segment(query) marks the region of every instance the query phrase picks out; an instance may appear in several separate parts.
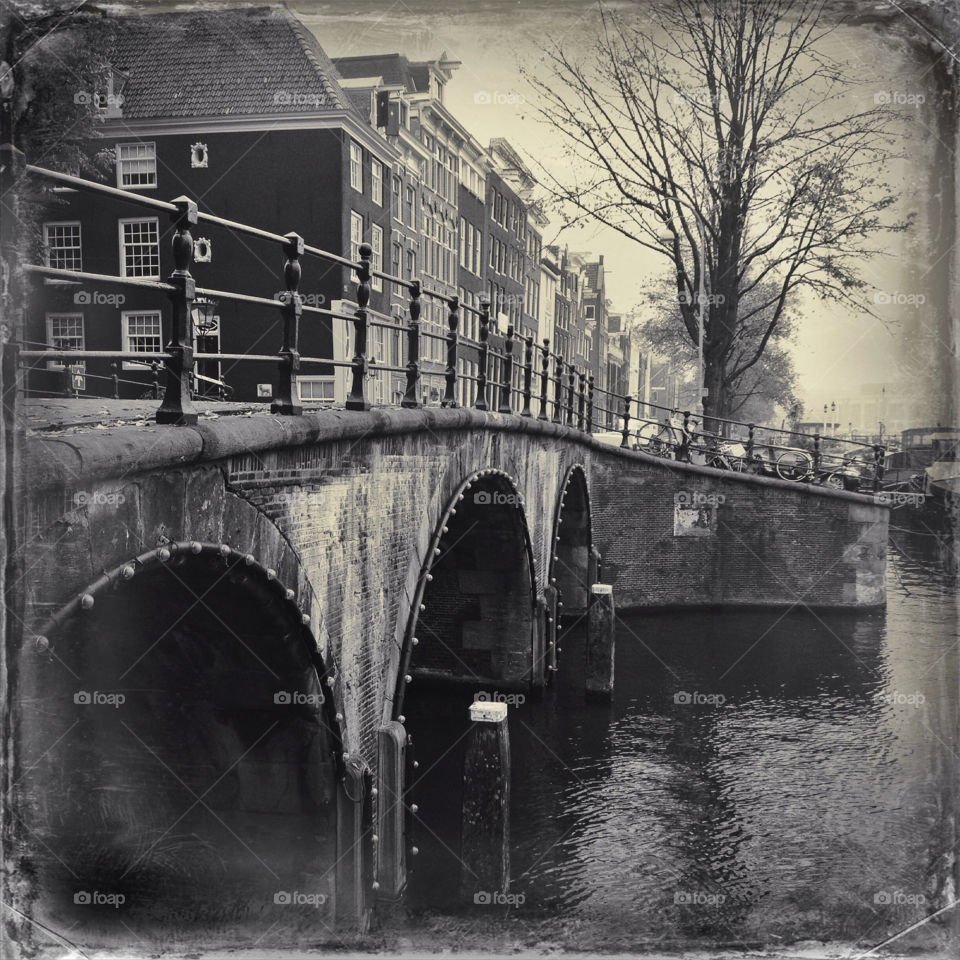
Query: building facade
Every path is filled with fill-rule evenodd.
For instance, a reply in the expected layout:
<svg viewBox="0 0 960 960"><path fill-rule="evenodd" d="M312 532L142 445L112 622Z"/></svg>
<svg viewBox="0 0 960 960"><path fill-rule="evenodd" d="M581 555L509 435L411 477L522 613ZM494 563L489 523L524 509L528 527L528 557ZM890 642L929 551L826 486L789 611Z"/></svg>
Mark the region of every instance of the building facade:
<svg viewBox="0 0 960 960"><path fill-rule="evenodd" d="M113 182L124 190L164 200L186 195L212 214L278 234L299 233L309 245L357 262L361 243L372 245L372 266L401 281L421 280L421 401L436 404L444 394L449 310L440 297L460 298L457 403L474 402L479 369L479 306L483 295L491 301L489 380L498 385L507 328L515 331L513 389L522 389L523 337L550 341L552 350L594 377L595 385L620 392L629 362L621 329L609 329L603 260L542 243L548 225L534 176L506 138L494 138L484 147L444 105L444 92L459 64L447 57L415 62L398 53L328 59L317 38L284 8L107 17L116 37L104 90L92 92L107 105L101 115L103 137L89 148L114 150ZM161 281L173 271L169 223L120 199L70 192L60 194L42 226L48 266ZM160 353L172 336L169 307L154 291L54 282L36 286L28 317L30 340L55 348ZM282 340L281 311L223 297L196 301L197 395L268 400L273 394L276 368L268 364L203 359L203 353L276 355ZM305 254L300 291L305 305L345 316L305 313L301 323L299 389L304 403L334 403L346 400L351 372L322 360L348 361L355 353L351 316L356 307L356 276L350 268ZM200 225L193 273L200 287L280 300L284 256L274 243L214 225ZM368 398L374 403L397 403L405 393L409 291L399 282L373 277L370 305ZM141 396L152 390L156 373L149 363L125 360L118 371L104 358L76 365L85 393L108 393L118 372L120 396ZM53 361L32 371L31 389L55 393L63 390L63 367ZM246 52L265 42L275 51L268 79ZM170 72L173 57L184 69Z"/></svg>
<svg viewBox="0 0 960 960"><path fill-rule="evenodd" d="M112 148L116 160L109 173L117 187L163 201L187 195L204 211L280 234L298 232L310 245L356 260L361 242L372 244L374 266L382 266L391 242L390 183L383 175L397 160L396 151L372 129L339 84L337 72L314 37L288 11L263 9L108 18L115 36L109 85L115 94L102 118L102 137L89 145L91 151ZM42 223L47 266L154 281L166 278L173 270L168 220L127 202L80 192L60 193ZM31 340L57 348L154 353L162 350L172 334L169 306L156 292L115 285L106 290L87 282L38 284L30 300L27 321ZM196 392L216 394L224 383L236 399L271 398L276 370L270 364L203 361L202 353L275 354L283 341L280 312L233 300L200 297L193 312L198 356ZM202 223L193 231L196 243L194 273L198 286L280 299L284 257L275 244ZM356 279L351 269L305 255L301 290L306 306L338 309L352 298ZM149 391L153 377L149 364L125 359L116 371L108 360L91 359L81 364L86 392L107 393L117 372L120 396L137 397ZM306 358L349 359L350 346L327 317L306 314L301 325L300 352ZM334 401L346 398L330 365L304 361L299 385L303 400ZM262 68L250 61L247 50L266 41L280 53L270 85L265 88ZM31 389L55 392L59 389L58 364L50 363L31 373ZM389 291L374 281L370 304L372 318L389 317ZM183 68L174 75L166 68L175 52Z"/></svg>

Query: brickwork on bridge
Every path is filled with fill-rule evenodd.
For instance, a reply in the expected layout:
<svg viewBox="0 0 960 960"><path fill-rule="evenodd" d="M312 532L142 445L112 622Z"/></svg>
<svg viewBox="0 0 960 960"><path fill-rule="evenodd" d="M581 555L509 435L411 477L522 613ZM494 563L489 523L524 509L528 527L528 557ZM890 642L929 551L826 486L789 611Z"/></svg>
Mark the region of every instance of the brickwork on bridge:
<svg viewBox="0 0 960 960"><path fill-rule="evenodd" d="M337 673L338 704L344 715L344 744L372 761L378 724L389 717L401 651L432 535L459 485L479 469L496 467L514 479L531 543L537 592L541 596L552 571L554 524L563 485L572 467L582 463L588 481L593 539L602 556L604 580L613 584L619 609L685 604L817 604L827 606L864 606L882 602L887 510L863 497L678 464L603 445L570 428L471 410L321 414L281 422L273 418L227 418L195 428L127 427L31 441L34 533L40 539L31 593L35 622L108 567L164 538L224 541L277 569L279 579L293 587L312 620L323 653ZM715 503L700 536L676 535L677 499ZM574 497L569 523L582 504ZM72 502L80 490L86 503Z"/></svg>

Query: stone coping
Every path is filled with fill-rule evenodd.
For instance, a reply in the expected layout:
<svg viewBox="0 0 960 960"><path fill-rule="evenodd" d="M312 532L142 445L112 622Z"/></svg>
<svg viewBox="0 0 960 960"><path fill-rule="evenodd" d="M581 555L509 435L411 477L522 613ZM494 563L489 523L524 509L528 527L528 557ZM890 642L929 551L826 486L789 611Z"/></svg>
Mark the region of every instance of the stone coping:
<svg viewBox="0 0 960 960"><path fill-rule="evenodd" d="M23 479L28 490L67 488L80 483L217 461L231 456L325 443L349 442L424 432L437 434L480 430L531 435L564 440L610 456L653 465L686 476L702 476L750 486L768 487L881 507L870 495L680 462L614 446L570 426L511 414L479 411L473 408L374 408L368 411L320 410L297 416L277 416L262 407L212 403L197 407L202 417L195 426L158 425L144 415L155 412L156 401L145 402L144 411L131 411L129 402L113 411L113 425L102 421L111 419L111 406L125 401L105 401L99 404L97 421L79 418L32 432L25 443ZM118 421L116 414L141 415L140 420Z"/></svg>

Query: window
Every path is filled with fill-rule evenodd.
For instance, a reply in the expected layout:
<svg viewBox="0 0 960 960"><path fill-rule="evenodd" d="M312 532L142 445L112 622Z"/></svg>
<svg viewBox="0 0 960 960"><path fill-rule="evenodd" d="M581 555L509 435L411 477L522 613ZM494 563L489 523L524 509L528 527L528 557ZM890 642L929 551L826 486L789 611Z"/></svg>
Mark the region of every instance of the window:
<svg viewBox="0 0 960 960"><path fill-rule="evenodd" d="M358 213L351 211L350 216L350 260L356 263L360 261L360 253L359 249L362 242L363 232L363 217Z"/></svg>
<svg viewBox="0 0 960 960"><path fill-rule="evenodd" d="M402 183L400 177L394 175L392 179L391 208L393 218L400 221L401 219Z"/></svg>
<svg viewBox="0 0 960 960"><path fill-rule="evenodd" d="M119 143L116 147L117 169L117 186L126 189L148 189L157 187L157 171L155 142L142 143Z"/></svg>
<svg viewBox="0 0 960 960"><path fill-rule="evenodd" d="M585 318L590 320L595 319L595 305L585 305Z"/></svg>
<svg viewBox="0 0 960 960"><path fill-rule="evenodd" d="M60 223L47 223L43 225L46 260L46 265L54 268L75 271L82 271L81 232L81 226L79 222L62 222Z"/></svg>
<svg viewBox="0 0 960 960"><path fill-rule="evenodd" d="M416 251L408 248L406 257L407 269L407 278L411 280L416 279L416 272L417 264Z"/></svg>
<svg viewBox="0 0 960 960"><path fill-rule="evenodd" d="M405 222L412 228L416 228L415 213L415 193L414 189L411 185L407 185L405 189Z"/></svg>
<svg viewBox="0 0 960 960"><path fill-rule="evenodd" d="M362 150L359 145L351 141L350 146L350 182L352 188L362 193L363 189L362 162Z"/></svg>
<svg viewBox="0 0 960 960"><path fill-rule="evenodd" d="M129 353L158 353L162 351L161 313L157 311L136 312L124 311L121 316L122 324L123 351ZM123 361L123 369L147 370L144 364L133 361Z"/></svg>
<svg viewBox="0 0 960 960"><path fill-rule="evenodd" d="M46 342L49 347L59 350L83 350L85 345L84 330L84 318L82 313L51 313L46 315ZM48 369L58 369L64 361L52 361L47 364ZM80 363L84 368L86 364Z"/></svg>
<svg viewBox="0 0 960 960"><path fill-rule="evenodd" d="M402 277L402 248L399 242L393 241L391 251L391 273L397 277ZM403 297L405 288L399 285L395 285L394 292L397 297Z"/></svg>
<svg viewBox="0 0 960 960"><path fill-rule="evenodd" d="M333 377L298 377L297 381L300 399L303 401L307 400L322 401L333 401L335 397L335 382Z"/></svg>
<svg viewBox="0 0 960 960"><path fill-rule="evenodd" d="M160 279L159 244L159 230L157 217L146 219L123 219L119 221L120 233L120 276Z"/></svg>
<svg viewBox="0 0 960 960"><path fill-rule="evenodd" d="M371 225L371 240L372 252L371 265L374 270L383 270L383 229L377 224ZM371 286L373 290L382 291L383 287L383 283L382 278L374 275L371 280Z"/></svg>
<svg viewBox="0 0 960 960"><path fill-rule="evenodd" d="M465 218L460 217L460 256L459 263L461 268L467 268L469 263L467 253L468 232Z"/></svg>
<svg viewBox="0 0 960 960"><path fill-rule="evenodd" d="M371 184L372 198L373 202L381 206L383 205L383 164L375 159L371 159Z"/></svg>

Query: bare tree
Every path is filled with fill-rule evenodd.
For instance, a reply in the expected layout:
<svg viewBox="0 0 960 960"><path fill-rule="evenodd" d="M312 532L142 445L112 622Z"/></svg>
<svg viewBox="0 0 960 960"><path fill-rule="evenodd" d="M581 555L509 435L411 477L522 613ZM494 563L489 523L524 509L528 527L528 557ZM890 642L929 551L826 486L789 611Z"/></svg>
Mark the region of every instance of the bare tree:
<svg viewBox="0 0 960 960"><path fill-rule="evenodd" d="M600 32L593 50L577 53L571 44L555 44L546 51L547 73L529 77L541 96L541 116L562 136L570 163L563 180L544 172L544 179L574 223L593 219L667 258L675 278L678 315L689 340L698 344L700 291L705 288L703 348L707 418L730 415L731 385L763 358L792 293L802 289L870 311L856 293L864 285L857 268L877 251L872 242L880 231L905 229L906 223L888 223L886 212L895 199L882 177L895 141L894 114L880 106L849 110L850 80L824 51L824 41L838 24L826 16L822 0L655 0L624 15L600 8ZM741 328L763 318L761 335L729 366Z"/></svg>

